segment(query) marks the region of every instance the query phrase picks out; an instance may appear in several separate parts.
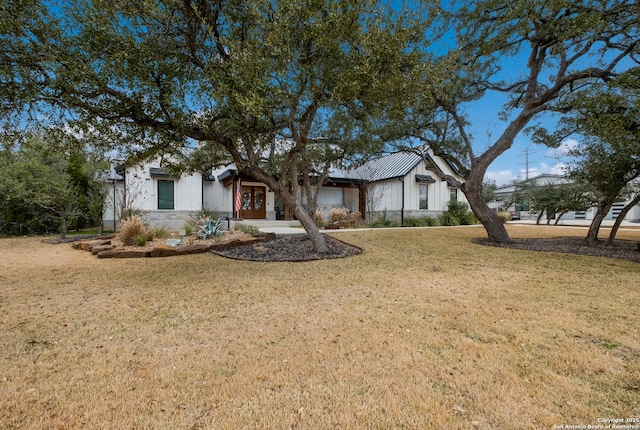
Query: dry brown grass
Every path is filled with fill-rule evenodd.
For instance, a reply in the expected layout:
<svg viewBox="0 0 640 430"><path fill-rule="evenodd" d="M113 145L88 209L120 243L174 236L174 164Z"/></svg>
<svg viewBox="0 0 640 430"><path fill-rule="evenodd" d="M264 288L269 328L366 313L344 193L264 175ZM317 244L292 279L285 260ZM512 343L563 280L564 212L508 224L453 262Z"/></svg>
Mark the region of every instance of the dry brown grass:
<svg viewBox="0 0 640 430"><path fill-rule="evenodd" d="M99 260L68 245L46 245L35 239L3 239L0 247L0 429L114 429L365 428L370 429L409 428L481 429L546 428L562 424L597 424L598 418L640 417L640 265L629 261L492 248L471 243L471 238L484 235L480 227L341 232L339 238L365 249L361 255L347 259L294 263L260 263L230 260L209 254L159 259ZM584 230L509 226L514 237L583 234ZM621 237L640 239L640 232L621 232Z"/></svg>

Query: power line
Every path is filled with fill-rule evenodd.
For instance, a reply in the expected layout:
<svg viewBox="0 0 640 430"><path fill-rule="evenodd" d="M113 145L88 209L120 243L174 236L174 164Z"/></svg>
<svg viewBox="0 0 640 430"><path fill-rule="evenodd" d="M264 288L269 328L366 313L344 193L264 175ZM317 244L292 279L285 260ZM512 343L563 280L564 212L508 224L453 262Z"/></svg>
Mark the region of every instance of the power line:
<svg viewBox="0 0 640 430"><path fill-rule="evenodd" d="M530 154L535 154L535 151L532 151L528 146L524 151L519 154L525 156L525 163L519 163L519 165L525 165L525 180L529 180L529 164L532 162L528 159Z"/></svg>

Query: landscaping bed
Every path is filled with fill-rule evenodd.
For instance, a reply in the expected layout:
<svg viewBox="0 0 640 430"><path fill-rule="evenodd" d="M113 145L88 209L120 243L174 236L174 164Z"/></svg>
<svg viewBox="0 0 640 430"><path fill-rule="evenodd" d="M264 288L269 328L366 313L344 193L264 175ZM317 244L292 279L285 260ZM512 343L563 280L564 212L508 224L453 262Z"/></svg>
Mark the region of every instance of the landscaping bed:
<svg viewBox="0 0 640 430"><path fill-rule="evenodd" d="M79 240L72 243L73 248L90 252L100 258L139 258L162 257L197 254L212 251L221 251L227 249L244 246L252 246L277 239L275 233L263 233L256 235L251 235L238 231L224 233L220 238L202 239L196 239L189 237L185 239L186 244L182 246L174 246L168 245L165 239L156 239L148 242L143 246L126 246L114 235Z"/></svg>

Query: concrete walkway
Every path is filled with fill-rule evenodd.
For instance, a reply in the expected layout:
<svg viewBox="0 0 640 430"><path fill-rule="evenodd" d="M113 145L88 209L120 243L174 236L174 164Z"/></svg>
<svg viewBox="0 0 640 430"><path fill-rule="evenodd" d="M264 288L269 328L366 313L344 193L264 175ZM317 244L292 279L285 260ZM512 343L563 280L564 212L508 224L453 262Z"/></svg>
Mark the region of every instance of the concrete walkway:
<svg viewBox="0 0 640 430"><path fill-rule="evenodd" d="M590 227L592 220L565 220L561 219L557 226L572 227ZM640 222L630 221L622 221L620 228L640 228ZM519 224L534 225L536 224L535 219L510 221L509 220L508 224ZM614 220L604 220L600 226L605 228L612 227L615 222ZM546 225L546 219L541 221L540 225ZM554 226L555 220L551 220L550 226Z"/></svg>
<svg viewBox="0 0 640 430"><path fill-rule="evenodd" d="M254 221L245 221L244 224L251 225L258 227L261 232L272 232L278 235L287 234L304 234L305 230L299 223L287 221ZM573 227L586 228L591 224L591 220L561 220L556 227ZM324 233L336 233L352 231L362 231L381 230L384 228L358 228L360 229L320 230ZM623 229L640 229L640 222L623 221L620 228ZM535 225L535 220L519 220L515 221L511 221L507 224L518 225ZM604 220L601 227L605 228L609 228L614 224L614 220ZM470 226L458 226L462 228L475 227L482 227L478 224ZM406 229L406 227L391 227L383 229ZM439 227L416 227L431 229ZM539 225L546 226L546 220ZM553 220L549 227L554 227Z"/></svg>

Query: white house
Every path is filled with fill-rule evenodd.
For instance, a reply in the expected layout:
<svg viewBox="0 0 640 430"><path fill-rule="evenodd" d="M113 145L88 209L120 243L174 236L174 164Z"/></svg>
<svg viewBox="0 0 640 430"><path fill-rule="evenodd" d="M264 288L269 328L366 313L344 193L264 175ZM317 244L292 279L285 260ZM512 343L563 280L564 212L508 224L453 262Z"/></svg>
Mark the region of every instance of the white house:
<svg viewBox="0 0 640 430"><path fill-rule="evenodd" d="M158 159L125 170L120 169L111 181L113 190L108 199L104 217L106 226L113 225L115 219L118 223L121 210L125 206L141 211L146 220L155 225L164 226L172 230L180 229L189 218L203 209L215 211L222 217L232 218L238 215L235 211L237 195L240 190L240 218L259 220L293 220L293 213L276 194L263 183L238 172L233 164L213 171L207 175L197 173L172 176ZM409 152L396 153L372 160L353 170L332 172L318 194L317 203L325 218L332 207L344 207L362 214L386 211L387 217L401 219L406 216L438 215L445 211L449 200L467 201L455 184L463 180L452 166L428 150L424 156ZM306 203L306 197L302 195L302 203Z"/></svg>
<svg viewBox="0 0 640 430"><path fill-rule="evenodd" d="M346 174L352 178L358 178L366 184L364 199L366 203L368 213L384 212L391 219L402 219L408 216L418 217L426 215L437 216L447 210L449 200L467 202L466 198L457 185L464 181L455 168L443 158L434 155L433 150L422 147L422 153L406 152L393 153L386 156L371 160Z"/></svg>
<svg viewBox="0 0 640 430"><path fill-rule="evenodd" d="M526 202L517 202L507 207L503 207L503 202L511 197L524 182L535 185L541 186L550 184L555 185L570 184L571 180L562 175L548 174L541 174L520 182L515 182L496 188L495 192L496 200L490 203L489 206L495 209L504 209L514 212L518 218L525 219L537 219L537 214L530 213ZM592 220L595 214L595 207L583 212L570 212L562 216L562 219L569 220ZM614 204L605 218L605 220L615 220L629 201L619 201ZM638 205L629 210L624 220L633 221L640 221L640 206Z"/></svg>

